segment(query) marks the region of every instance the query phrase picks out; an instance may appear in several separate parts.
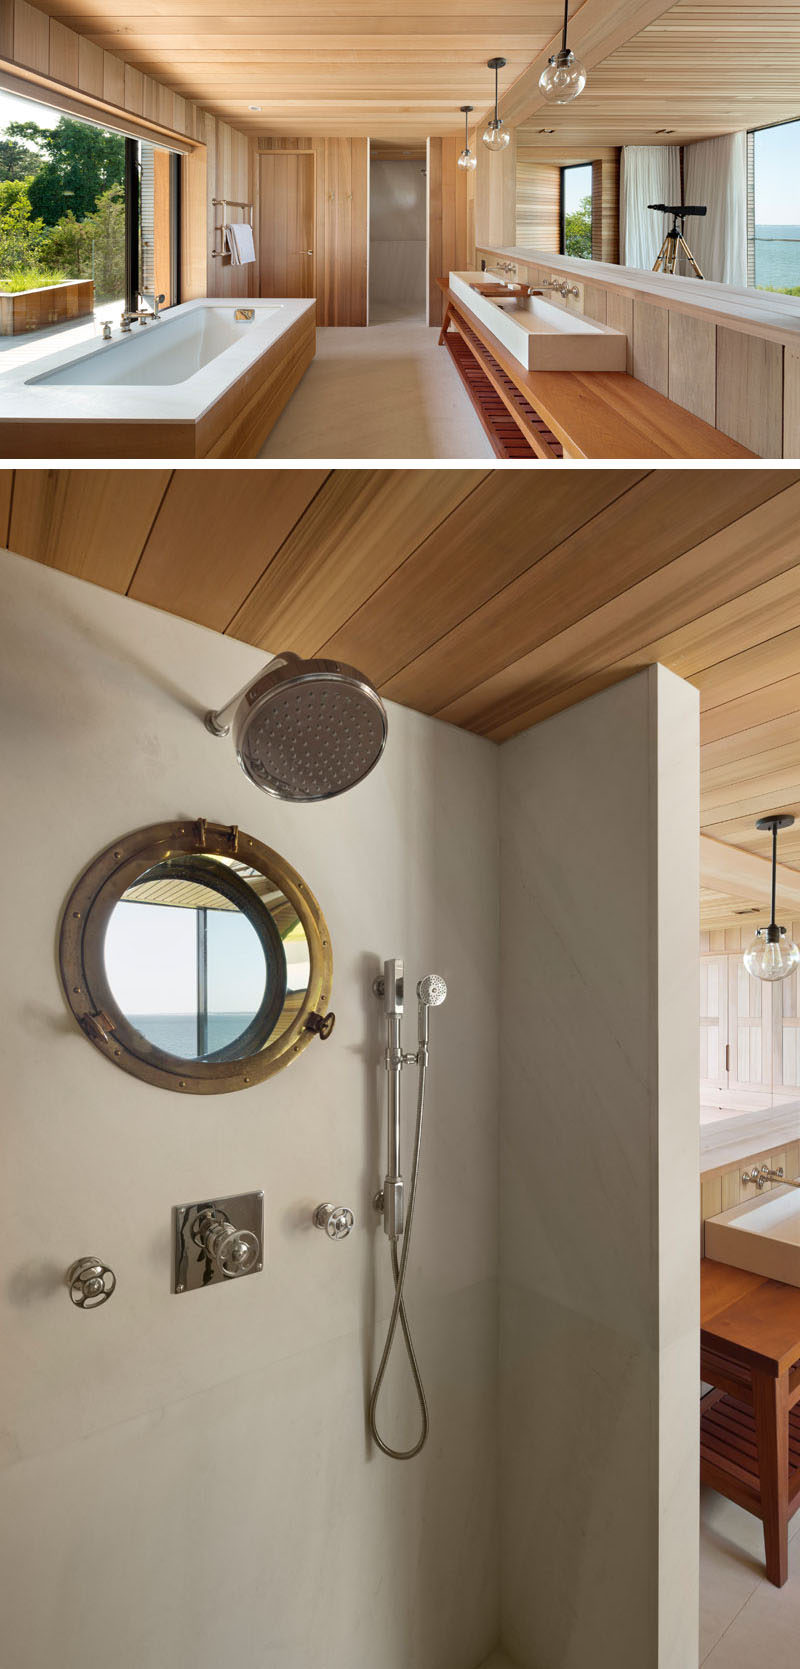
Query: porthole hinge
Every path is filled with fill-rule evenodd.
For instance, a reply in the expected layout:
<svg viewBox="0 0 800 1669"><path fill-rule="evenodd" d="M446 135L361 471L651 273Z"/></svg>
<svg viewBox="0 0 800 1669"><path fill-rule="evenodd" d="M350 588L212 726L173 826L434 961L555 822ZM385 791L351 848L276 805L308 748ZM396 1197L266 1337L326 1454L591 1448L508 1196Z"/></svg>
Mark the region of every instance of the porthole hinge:
<svg viewBox="0 0 800 1669"><path fill-rule="evenodd" d="M239 830L237 825L226 826L216 825L223 830L234 855L238 854ZM206 818L198 818L195 823L195 827L198 845L201 850L206 849L208 824Z"/></svg>
<svg viewBox="0 0 800 1669"><path fill-rule="evenodd" d="M107 1044L111 1041L111 1035L115 1029L114 1023L104 1011L98 1011L94 1013L87 1013L79 1017L79 1022L89 1038L96 1042Z"/></svg>
<svg viewBox="0 0 800 1669"><path fill-rule="evenodd" d="M334 1027L336 1018L334 1012L330 1011L324 1015L313 1012L308 1015L306 1021L306 1028L312 1033L319 1036L322 1041L327 1040L330 1036Z"/></svg>

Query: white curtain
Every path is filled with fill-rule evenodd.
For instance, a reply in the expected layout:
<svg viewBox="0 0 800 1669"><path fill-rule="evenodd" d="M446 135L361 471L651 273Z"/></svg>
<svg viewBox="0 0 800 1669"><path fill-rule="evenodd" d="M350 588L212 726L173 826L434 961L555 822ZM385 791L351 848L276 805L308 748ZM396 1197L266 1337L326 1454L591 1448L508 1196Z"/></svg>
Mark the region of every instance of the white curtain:
<svg viewBox="0 0 800 1669"><path fill-rule="evenodd" d="M746 132L738 132L686 146L684 157L686 203L708 206L707 217L689 217L685 226L685 236L707 280L741 286L747 285L747 185Z"/></svg>
<svg viewBox="0 0 800 1669"><path fill-rule="evenodd" d="M666 226L664 217L651 211L647 205L656 202L675 204L680 203L680 163L678 146L629 146L622 149L620 180L620 263L633 268L651 269L661 246Z"/></svg>

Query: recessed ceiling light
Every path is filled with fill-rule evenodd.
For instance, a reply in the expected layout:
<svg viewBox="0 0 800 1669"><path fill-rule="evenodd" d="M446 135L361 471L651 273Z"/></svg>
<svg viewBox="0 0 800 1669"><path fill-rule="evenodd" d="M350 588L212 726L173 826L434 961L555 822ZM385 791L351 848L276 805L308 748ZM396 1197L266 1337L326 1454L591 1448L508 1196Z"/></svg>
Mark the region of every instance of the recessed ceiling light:
<svg viewBox="0 0 800 1669"><path fill-rule="evenodd" d="M654 131L659 134L672 134L676 130L669 128L664 127Z"/></svg>
<svg viewBox="0 0 800 1669"><path fill-rule="evenodd" d="M552 135L555 131L554 129L546 128L541 128L537 131L541 134Z"/></svg>
<svg viewBox="0 0 800 1669"><path fill-rule="evenodd" d="M254 104L250 104L248 107L249 110L253 112L261 112L263 107L259 105Z"/></svg>

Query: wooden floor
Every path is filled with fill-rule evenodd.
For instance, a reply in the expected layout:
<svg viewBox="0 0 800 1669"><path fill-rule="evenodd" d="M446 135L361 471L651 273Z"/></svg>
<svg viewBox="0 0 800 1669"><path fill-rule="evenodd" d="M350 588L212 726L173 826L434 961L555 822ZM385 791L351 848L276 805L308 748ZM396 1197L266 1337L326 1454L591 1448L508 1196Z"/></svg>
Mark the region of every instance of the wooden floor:
<svg viewBox="0 0 800 1669"><path fill-rule="evenodd" d="M494 459L492 446L447 354L437 347L438 330L411 316L392 322L382 322L365 327L319 328L316 357L259 456L266 459L345 459L399 458L418 461L428 459Z"/></svg>

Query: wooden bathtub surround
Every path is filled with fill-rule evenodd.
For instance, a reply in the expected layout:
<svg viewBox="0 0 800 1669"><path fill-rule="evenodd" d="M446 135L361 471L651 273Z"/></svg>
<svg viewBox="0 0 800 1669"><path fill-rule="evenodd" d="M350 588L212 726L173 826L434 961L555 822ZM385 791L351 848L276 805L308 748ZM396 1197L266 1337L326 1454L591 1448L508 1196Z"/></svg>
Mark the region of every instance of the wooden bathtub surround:
<svg viewBox="0 0 800 1669"><path fill-rule="evenodd" d="M315 329L313 308L308 310L197 420L101 420L68 418L62 421L0 420L0 455L33 458L255 458L315 354ZM154 408L158 391L154 388Z"/></svg>
<svg viewBox="0 0 800 1669"><path fill-rule="evenodd" d="M763 1521L766 1571L769 1581L781 1587L788 1578L788 1523L800 1506L800 1289L705 1259L701 1263L701 1379L714 1388L701 1399L701 1480Z"/></svg>
<svg viewBox="0 0 800 1669"><path fill-rule="evenodd" d="M466 310L442 277L439 281L447 307L440 343L450 330L457 331L493 386L537 457L553 457L559 454L542 449L542 429L550 434L568 457L601 459L624 458L740 458L753 456L745 448L626 373L527 372L484 325ZM492 360L514 392L503 392L499 379L491 374ZM527 413L532 409L535 421Z"/></svg>

